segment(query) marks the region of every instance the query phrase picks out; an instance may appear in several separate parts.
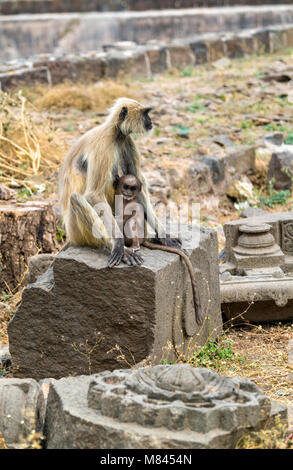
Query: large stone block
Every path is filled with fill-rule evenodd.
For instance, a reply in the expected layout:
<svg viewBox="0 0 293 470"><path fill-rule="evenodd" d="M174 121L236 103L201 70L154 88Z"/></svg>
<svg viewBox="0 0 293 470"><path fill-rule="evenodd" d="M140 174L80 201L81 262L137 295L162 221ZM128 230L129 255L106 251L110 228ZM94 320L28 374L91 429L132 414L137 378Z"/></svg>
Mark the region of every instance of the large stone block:
<svg viewBox="0 0 293 470"><path fill-rule="evenodd" d="M0 378L0 433L4 438L6 445L11 448L20 447L24 444L24 440L33 432L42 432L45 413L45 409L44 398L38 383L32 379L12 379Z"/></svg>
<svg viewBox="0 0 293 470"><path fill-rule="evenodd" d="M128 366L148 358L154 363L176 359L175 351L189 357L198 345L203 344L211 334L215 336L221 331L220 298L219 288L216 232L210 229L201 229L199 238L198 227L181 226L181 235L196 271L199 287L200 300L206 320L200 328L196 326L190 280L185 266L178 255L143 249L144 263L141 267L129 267L121 265L113 269L107 268L108 254L94 249L74 247L58 254L50 268L23 292L22 303L8 326L10 352L19 377L32 377L38 379L49 377L58 378L69 375L86 374Z"/></svg>
<svg viewBox="0 0 293 470"><path fill-rule="evenodd" d="M231 378L220 376L216 372L202 368L194 368L189 365L178 364L125 370L108 371L89 377L75 377L65 378L55 382L50 386L45 423L46 446L50 449L56 448L129 449L197 449L234 448L239 438L251 431L274 425L276 415L286 426L287 418L287 406L271 401L261 393L254 383L244 378Z"/></svg>

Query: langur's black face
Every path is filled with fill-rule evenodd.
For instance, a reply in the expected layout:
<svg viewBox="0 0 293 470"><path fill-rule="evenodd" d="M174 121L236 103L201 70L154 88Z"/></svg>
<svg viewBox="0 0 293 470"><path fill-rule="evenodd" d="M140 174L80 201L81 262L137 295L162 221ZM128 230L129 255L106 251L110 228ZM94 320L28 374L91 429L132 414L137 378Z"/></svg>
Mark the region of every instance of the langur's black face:
<svg viewBox="0 0 293 470"><path fill-rule="evenodd" d="M120 178L119 181L117 179L116 186L116 193L123 196L123 198L129 201L136 198L138 194L141 190L141 182L133 175L128 175Z"/></svg>
<svg viewBox="0 0 293 470"><path fill-rule="evenodd" d="M147 131L152 129L153 125L152 126L152 121L149 115L149 112L153 109L151 108L147 108L143 111L142 116L143 114L143 120L144 126Z"/></svg>

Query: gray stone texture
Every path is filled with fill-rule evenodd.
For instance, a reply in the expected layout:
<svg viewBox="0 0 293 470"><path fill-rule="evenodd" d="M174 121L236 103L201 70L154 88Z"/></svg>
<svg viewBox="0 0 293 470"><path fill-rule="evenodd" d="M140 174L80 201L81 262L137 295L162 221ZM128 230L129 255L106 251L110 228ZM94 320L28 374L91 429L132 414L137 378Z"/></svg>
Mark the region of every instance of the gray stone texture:
<svg viewBox="0 0 293 470"><path fill-rule="evenodd" d="M272 182L275 189L280 190L290 189L292 187L293 171L293 153L288 151L284 151L282 152L277 152L273 153L271 159L269 163L268 174L268 182Z"/></svg>
<svg viewBox="0 0 293 470"><path fill-rule="evenodd" d="M46 444L49 449L60 448L143 449L152 449L233 448L241 436L249 431L261 429L265 425L273 425L273 419L277 414L287 423L287 406L270 402L250 380L242 378L230 378L219 376L216 372L201 368L194 368L189 365L178 364L125 370L108 371L92 376L87 376L64 378L53 383L49 393L45 425Z"/></svg>
<svg viewBox="0 0 293 470"><path fill-rule="evenodd" d="M51 265L54 259L54 255L45 253L45 254L36 255L29 258L28 265L28 272L26 278L26 282L29 284L36 282L37 278L46 271Z"/></svg>
<svg viewBox="0 0 293 470"><path fill-rule="evenodd" d="M42 432L45 414L45 405L43 396L39 385L34 379L0 378L0 433L3 437L8 448L14 448L21 447L24 439L28 437L33 432Z"/></svg>
<svg viewBox="0 0 293 470"><path fill-rule="evenodd" d="M4 369L10 366L11 362L11 356L9 350L9 346L4 344L0 343L0 369Z"/></svg>
<svg viewBox="0 0 293 470"><path fill-rule="evenodd" d="M122 264L113 269L106 268L108 253L89 248L72 247L56 256L52 266L32 284L25 288L21 304L8 327L10 351L17 376L41 379L47 377L59 378L70 375L85 374L132 365L150 357L153 363L162 363L163 359L175 360L174 345L189 358L197 344L203 344L209 335L217 336L221 331L220 299L217 254L217 236L215 230L201 228L198 245L198 227L181 226L181 235L195 269L199 285L200 300L206 320L200 328L196 326L190 279L186 267L177 255L143 248L144 264L140 267L128 267ZM188 249L188 243L194 235L195 240ZM126 357L121 359L121 353Z"/></svg>

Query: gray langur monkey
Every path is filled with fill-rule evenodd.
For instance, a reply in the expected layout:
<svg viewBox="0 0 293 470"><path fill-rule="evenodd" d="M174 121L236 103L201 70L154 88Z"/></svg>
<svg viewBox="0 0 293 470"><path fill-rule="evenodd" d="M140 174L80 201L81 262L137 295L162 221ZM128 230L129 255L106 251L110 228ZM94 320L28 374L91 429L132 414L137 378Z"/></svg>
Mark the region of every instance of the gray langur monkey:
<svg viewBox="0 0 293 470"><path fill-rule="evenodd" d="M135 253L139 250L141 245L153 250L161 250L179 255L185 262L189 273L192 287L195 316L197 324L201 325L203 320L201 307L199 299L198 287L193 266L190 260L184 251L176 247L158 245L144 238L144 215L142 207L139 202L139 196L142 186L140 180L132 174L129 175L117 176L114 181L115 194L122 197L122 204L117 204L118 212L116 215L123 224L123 232L125 245L130 247ZM131 260L127 260L127 264L131 266L132 264Z"/></svg>
<svg viewBox="0 0 293 470"><path fill-rule="evenodd" d="M146 182L141 172L140 165L140 155L131 134L144 134L152 129L152 122L149 113L151 109L134 100L126 98L119 98L112 107L104 123L90 130L77 141L69 151L62 164L59 179L59 191L61 206L61 210L64 220L67 239L67 245L83 245L95 247L107 246L111 251L108 261L109 268L117 265L122 261L126 263L130 260L133 265L139 265L142 261L141 256L124 246L123 235L113 215L114 210L115 194L113 186L113 181L116 175L133 174L142 182L142 189L139 195L139 201L144 209L145 220L154 231L154 241L163 245L181 247L181 241L168 235L159 222L152 208Z"/></svg>

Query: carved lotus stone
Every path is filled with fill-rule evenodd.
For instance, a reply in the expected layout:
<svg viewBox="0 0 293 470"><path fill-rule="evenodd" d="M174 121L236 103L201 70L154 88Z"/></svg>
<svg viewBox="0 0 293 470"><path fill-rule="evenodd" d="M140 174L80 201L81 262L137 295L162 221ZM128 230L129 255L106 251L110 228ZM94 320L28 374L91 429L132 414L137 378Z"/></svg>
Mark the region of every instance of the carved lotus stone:
<svg viewBox="0 0 293 470"><path fill-rule="evenodd" d="M233 448L243 433L259 428L278 412L284 419L286 415L286 406L280 406L277 411L274 404L248 379L223 377L211 370L203 368L194 368L189 365L179 364L177 365L165 365L136 369L108 371L87 378L81 377L62 379L54 383L49 395L46 420L49 431L47 435L48 448L73 448L77 447L96 448Z"/></svg>

